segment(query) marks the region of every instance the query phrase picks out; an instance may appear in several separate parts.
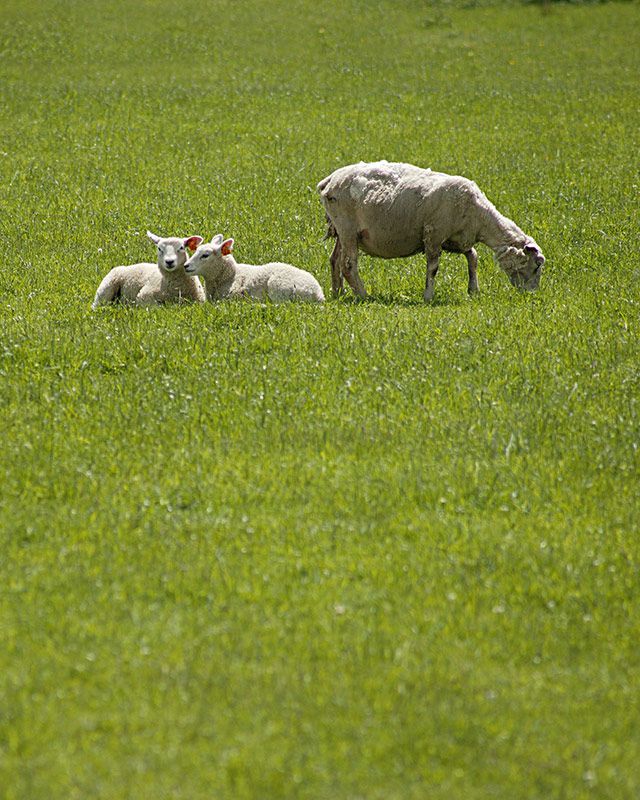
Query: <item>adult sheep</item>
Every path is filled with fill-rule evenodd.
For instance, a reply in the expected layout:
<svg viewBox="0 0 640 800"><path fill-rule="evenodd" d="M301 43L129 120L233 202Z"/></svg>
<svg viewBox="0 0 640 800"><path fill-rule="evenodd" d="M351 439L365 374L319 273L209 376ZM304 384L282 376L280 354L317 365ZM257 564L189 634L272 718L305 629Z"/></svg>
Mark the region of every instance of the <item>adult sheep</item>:
<svg viewBox="0 0 640 800"><path fill-rule="evenodd" d="M482 242L493 250L497 261L514 286L530 290L537 289L545 259L537 243L523 232L513 221L502 215L473 182L463 177L440 173L403 163L383 161L369 163L362 162L337 169L317 185L328 219L327 237L335 236L336 242L331 258L333 294L341 293L344 277L359 297L367 297L364 285L358 273L358 248L370 255L385 258L406 257L424 251L427 258L425 301L432 300L441 251L465 254L468 263L469 293L478 292L476 242Z"/></svg>

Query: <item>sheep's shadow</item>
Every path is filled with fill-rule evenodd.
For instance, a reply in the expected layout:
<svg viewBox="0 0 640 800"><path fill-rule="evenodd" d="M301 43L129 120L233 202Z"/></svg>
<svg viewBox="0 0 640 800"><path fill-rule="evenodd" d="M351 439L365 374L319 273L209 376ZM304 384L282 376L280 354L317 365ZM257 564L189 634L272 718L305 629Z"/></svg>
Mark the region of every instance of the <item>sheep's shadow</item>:
<svg viewBox="0 0 640 800"><path fill-rule="evenodd" d="M378 305L390 307L425 308L448 307L458 307L462 305L465 298L460 298L448 296L441 297L437 295L429 302L425 302L421 296L413 297L400 296L388 293L374 293L368 295L365 299L352 295L341 295L336 298L330 298L335 302L350 306L357 306ZM468 303L469 298L466 298Z"/></svg>

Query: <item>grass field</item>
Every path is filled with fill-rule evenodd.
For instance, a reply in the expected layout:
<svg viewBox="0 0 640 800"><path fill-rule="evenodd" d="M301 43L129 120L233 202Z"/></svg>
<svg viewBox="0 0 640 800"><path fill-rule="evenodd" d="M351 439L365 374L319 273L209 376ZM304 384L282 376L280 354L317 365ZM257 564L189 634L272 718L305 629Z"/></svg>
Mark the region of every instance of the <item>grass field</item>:
<svg viewBox="0 0 640 800"><path fill-rule="evenodd" d="M0 234L5 256L0 276L0 795L4 800L171 799L433 800L638 798L640 791L640 400L640 212L640 6L634 4L462 7L413 1L273 2L3 0L0 17ZM114 265L156 258L143 232L234 236L239 261L285 260L315 272L328 294L330 248L315 184L339 165L379 158L407 161L474 178L499 208L539 241L548 260L538 293L517 293L481 247L479 298L468 299L464 258L444 256L433 305L423 305L424 258L360 262L370 302L330 301L323 307L238 304L90 311L97 282Z"/></svg>

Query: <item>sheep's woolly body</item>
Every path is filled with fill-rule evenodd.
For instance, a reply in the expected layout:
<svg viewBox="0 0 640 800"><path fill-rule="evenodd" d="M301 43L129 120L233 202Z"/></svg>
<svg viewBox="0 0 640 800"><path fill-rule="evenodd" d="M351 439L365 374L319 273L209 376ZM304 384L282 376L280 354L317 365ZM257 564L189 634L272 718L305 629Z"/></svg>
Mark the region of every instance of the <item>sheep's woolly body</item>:
<svg viewBox="0 0 640 800"><path fill-rule="evenodd" d="M273 262L261 265L251 265L236 262L232 254L222 255L220 251L220 241L216 247L215 240L210 244L201 246L186 264L187 273L201 275L205 282L207 298L213 300L247 298L259 300L269 300L275 303L290 301L323 302L324 296L321 286L312 274L291 265L279 262Z"/></svg>
<svg viewBox="0 0 640 800"><path fill-rule="evenodd" d="M140 263L132 265L115 267L106 275L98 288L93 304L93 308L117 301L140 306L144 306L175 302L204 302L206 298L203 286L196 277L185 275L183 267L179 267L179 273L168 275L162 272L156 263Z"/></svg>
<svg viewBox="0 0 640 800"><path fill-rule="evenodd" d="M251 265L236 262L232 255L224 257L224 279L218 281L209 279L206 272L202 272L209 299L238 298L248 297L260 300L268 299L275 303L292 300L315 302L322 302L324 297L321 287L315 278L309 273L286 263L272 262L262 265Z"/></svg>
<svg viewBox="0 0 640 800"><path fill-rule="evenodd" d="M469 261L470 290L477 289L474 243L483 242L493 249L500 264L512 277L514 273L528 274L531 256L523 248L536 249L539 259L544 260L538 247L515 223L502 215L473 182L463 177L444 174L406 164L382 161L371 163L363 162L338 169L318 184L329 223L329 235L334 234L338 239L332 260L334 271L334 288L340 288L343 273L357 292L364 295L364 289L357 273L357 250L361 249L369 255L387 258L405 257L424 251L431 264L434 278L441 250L464 253Z"/></svg>

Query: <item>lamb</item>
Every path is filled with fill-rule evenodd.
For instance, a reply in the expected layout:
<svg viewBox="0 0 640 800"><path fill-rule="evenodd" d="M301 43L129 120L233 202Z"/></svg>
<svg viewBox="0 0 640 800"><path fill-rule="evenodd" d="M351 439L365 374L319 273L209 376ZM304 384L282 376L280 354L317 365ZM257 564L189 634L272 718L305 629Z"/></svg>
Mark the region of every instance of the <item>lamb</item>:
<svg viewBox="0 0 640 800"><path fill-rule="evenodd" d="M427 266L424 300L431 301L434 294L434 284L442 251L465 254L468 265L468 290L470 294L478 292L476 242L482 242L491 248L499 265L505 272L514 286L528 290L537 289L545 259L539 246L512 221L501 214L473 182L463 177L444 174L403 163L392 163L384 161L369 163L362 162L337 169L317 185L328 220L327 238L335 237L336 241L331 258L333 294L342 293L344 276L357 295L365 299L367 294L357 269L358 248L370 255L385 258L407 257L419 252L426 252Z"/></svg>
<svg viewBox="0 0 640 800"><path fill-rule="evenodd" d="M186 275L184 269L187 258L186 249L195 250L204 240L200 236L161 238L147 230L147 237L158 247L158 263L140 263L128 266L119 266L112 269L100 283L92 305L93 309L106 304L118 301L130 303L139 306L151 306L159 303L184 301L204 303L206 299L204 289L198 278Z"/></svg>
<svg viewBox="0 0 640 800"><path fill-rule="evenodd" d="M222 234L217 234L210 243L202 244L186 263L185 270L188 275L201 275L205 282L207 298L212 301L230 298L249 298L263 300L268 299L273 302L289 301L324 302L324 296L321 286L312 274L288 264L275 262L257 266L237 263L232 253L234 241L231 237L225 240Z"/></svg>

